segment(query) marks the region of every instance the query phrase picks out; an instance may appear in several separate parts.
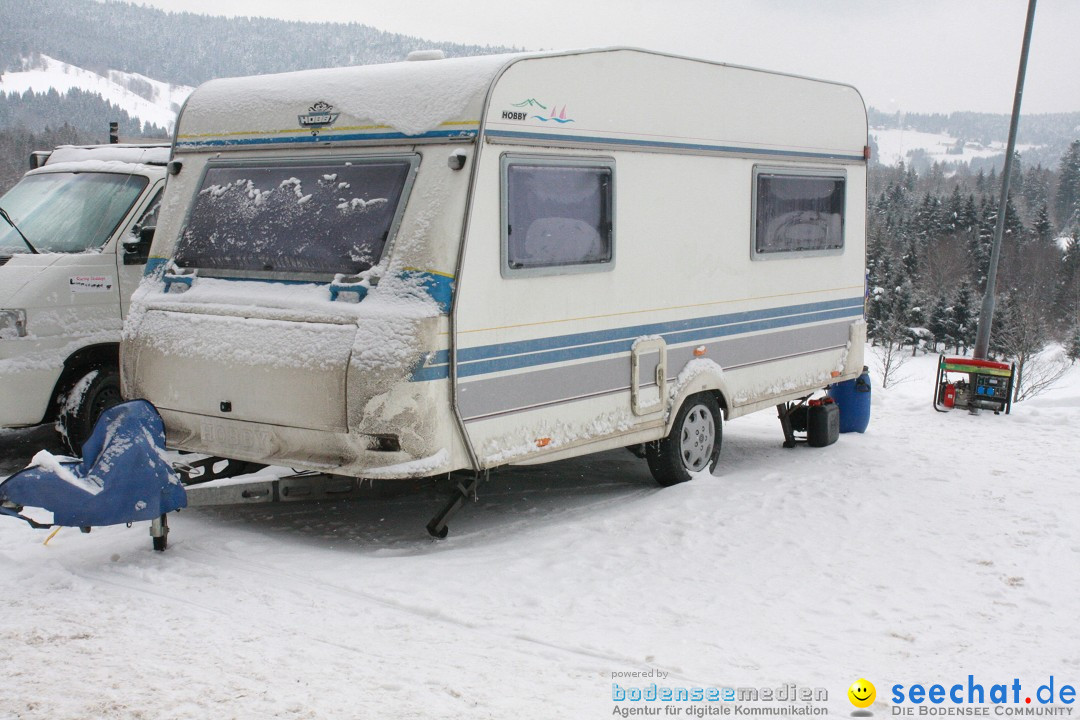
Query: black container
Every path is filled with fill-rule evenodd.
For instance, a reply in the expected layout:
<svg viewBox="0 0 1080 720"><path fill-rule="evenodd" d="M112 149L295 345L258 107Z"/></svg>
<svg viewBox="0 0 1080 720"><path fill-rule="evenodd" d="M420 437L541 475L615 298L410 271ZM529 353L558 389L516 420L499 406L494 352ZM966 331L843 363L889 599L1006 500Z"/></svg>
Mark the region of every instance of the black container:
<svg viewBox="0 0 1080 720"><path fill-rule="evenodd" d="M824 447L834 443L838 440L840 425L839 408L835 403L828 402L817 405L810 406L807 411L807 441L810 446L817 447Z"/></svg>

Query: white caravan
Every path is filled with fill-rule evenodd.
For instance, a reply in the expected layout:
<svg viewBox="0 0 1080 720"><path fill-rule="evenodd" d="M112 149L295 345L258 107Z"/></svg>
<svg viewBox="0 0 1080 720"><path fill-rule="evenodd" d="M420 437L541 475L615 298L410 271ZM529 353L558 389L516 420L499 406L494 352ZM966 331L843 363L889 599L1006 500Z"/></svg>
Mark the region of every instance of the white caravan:
<svg viewBox="0 0 1080 720"><path fill-rule="evenodd" d="M142 278L163 186L169 145L114 145L64 146L31 155L32 170L0 199L0 207L8 216L0 221L0 427L25 427L55 420L70 449L77 453L102 410L120 401L118 352L122 326L131 294Z"/></svg>
<svg viewBox="0 0 1080 720"><path fill-rule="evenodd" d="M147 398L160 410L172 448L364 478L407 478L555 460L622 446L636 446L664 485L716 465L722 420L800 400L831 383L856 378L863 369L867 126L863 99L851 86L638 50L612 49L417 61L212 81L193 91L179 116L167 192L148 270L157 278L136 293L121 355L125 396Z"/></svg>

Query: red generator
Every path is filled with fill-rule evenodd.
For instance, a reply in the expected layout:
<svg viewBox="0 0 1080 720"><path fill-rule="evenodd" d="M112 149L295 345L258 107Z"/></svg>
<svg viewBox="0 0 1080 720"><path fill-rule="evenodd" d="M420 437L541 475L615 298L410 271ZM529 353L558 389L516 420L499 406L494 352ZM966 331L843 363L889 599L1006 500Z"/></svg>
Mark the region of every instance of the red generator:
<svg viewBox="0 0 1080 720"><path fill-rule="evenodd" d="M992 410L996 414L1010 412L1013 393L1013 382L1015 375L1015 363L1011 364L963 357L948 357L941 355L939 359L934 401L934 408L943 413L955 408Z"/></svg>

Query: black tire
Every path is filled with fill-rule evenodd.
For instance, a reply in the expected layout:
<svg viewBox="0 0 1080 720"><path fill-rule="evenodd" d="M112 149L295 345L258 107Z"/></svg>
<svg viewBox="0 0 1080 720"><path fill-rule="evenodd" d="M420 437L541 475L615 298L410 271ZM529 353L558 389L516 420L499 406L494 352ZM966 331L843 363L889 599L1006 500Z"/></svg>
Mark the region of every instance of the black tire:
<svg viewBox="0 0 1080 720"><path fill-rule="evenodd" d="M167 534L166 536L156 537L152 537L153 550L159 552L164 552L167 548L168 543Z"/></svg>
<svg viewBox="0 0 1080 720"><path fill-rule="evenodd" d="M83 375L69 390L60 413L58 422L61 438L70 453L80 457L82 445L89 437L99 417L105 410L122 402L119 375L115 368L98 368ZM71 393L82 390L78 398L71 397Z"/></svg>
<svg viewBox="0 0 1080 720"><path fill-rule="evenodd" d="M670 486L690 480L693 474L707 468L711 472L717 466L722 442L722 418L719 405L714 395L701 392L686 399L677 414L670 434L664 439L646 444L646 458L653 477L661 486Z"/></svg>

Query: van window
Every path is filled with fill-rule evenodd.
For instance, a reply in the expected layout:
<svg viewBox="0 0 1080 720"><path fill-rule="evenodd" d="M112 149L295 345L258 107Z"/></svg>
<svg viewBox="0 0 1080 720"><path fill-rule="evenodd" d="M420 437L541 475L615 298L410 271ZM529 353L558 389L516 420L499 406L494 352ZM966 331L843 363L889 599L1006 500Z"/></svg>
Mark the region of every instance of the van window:
<svg viewBox="0 0 1080 720"><path fill-rule="evenodd" d="M845 203L845 177L841 174L817 173L756 168L754 198L754 242L753 253L755 257L774 253L807 252L818 254L831 254L842 252Z"/></svg>
<svg viewBox="0 0 1080 720"><path fill-rule="evenodd" d="M510 276L520 274L553 274L611 269L613 261L613 162L572 159L522 158L503 156L503 274Z"/></svg>
<svg viewBox="0 0 1080 720"><path fill-rule="evenodd" d="M98 249L110 238L149 182L145 176L97 172L44 172L25 176L0 199L0 204L39 252L75 253ZM0 255L28 252L26 244L12 227L0 221Z"/></svg>
<svg viewBox="0 0 1080 720"><path fill-rule="evenodd" d="M324 274L361 272L378 263L401 214L417 157L329 160L305 163L264 163L209 165L177 244L175 261L182 266L239 271Z"/></svg>

